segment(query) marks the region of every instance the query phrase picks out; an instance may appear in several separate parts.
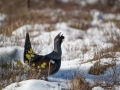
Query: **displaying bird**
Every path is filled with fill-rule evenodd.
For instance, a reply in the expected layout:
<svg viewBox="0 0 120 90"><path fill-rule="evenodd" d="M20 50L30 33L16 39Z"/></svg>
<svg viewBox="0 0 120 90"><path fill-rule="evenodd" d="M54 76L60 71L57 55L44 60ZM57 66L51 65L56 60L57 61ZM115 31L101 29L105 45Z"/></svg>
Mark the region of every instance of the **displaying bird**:
<svg viewBox="0 0 120 90"><path fill-rule="evenodd" d="M63 34L59 33L54 39L54 48L52 52L46 55L39 55L33 52L33 50L31 46L31 43L29 38L29 34L27 33L26 32L26 37L24 49L24 61L26 64L27 62L29 66L33 69L41 73L39 74L41 75L40 77L44 76L47 77L49 75L55 74L60 68L61 64L61 60L62 52L61 45L63 41L64 37Z"/></svg>

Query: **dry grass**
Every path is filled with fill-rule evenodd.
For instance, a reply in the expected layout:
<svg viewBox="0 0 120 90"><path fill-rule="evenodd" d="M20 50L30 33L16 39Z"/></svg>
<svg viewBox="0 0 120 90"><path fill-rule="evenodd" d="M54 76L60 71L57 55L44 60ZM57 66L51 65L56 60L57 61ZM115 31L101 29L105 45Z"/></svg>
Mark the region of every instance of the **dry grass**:
<svg viewBox="0 0 120 90"><path fill-rule="evenodd" d="M116 65L116 63L110 63L103 65L102 66L98 60L90 69L89 72L89 74L98 75L104 74L107 69L111 67Z"/></svg>
<svg viewBox="0 0 120 90"><path fill-rule="evenodd" d="M91 15L89 14L91 13L83 12L82 13L80 12L75 15L71 15L71 17L68 22L68 26L72 27L73 28L84 30L86 30L91 27L90 23L92 20L93 19ZM70 20L71 18L71 22ZM69 14L69 16L70 16L70 15Z"/></svg>
<svg viewBox="0 0 120 90"><path fill-rule="evenodd" d="M93 4L88 4L84 7L81 9L88 11L94 9L96 9L105 13L119 13L120 5L119 6L120 1L119 0L97 0L99 1ZM112 1L112 3L110 2Z"/></svg>
<svg viewBox="0 0 120 90"><path fill-rule="evenodd" d="M98 6L97 3L94 5L87 5L87 7L80 7L78 4L71 2L66 3L62 3L59 1L54 1L54 0L49 2L46 0L36 2L33 0L31 0L30 7L29 9L27 6L27 0L23 1L17 0L12 0L12 2L5 0L1 0L0 3L0 12L7 14L7 17L2 26L0 26L0 33L3 33L9 36L10 36L12 31L23 25L28 24L38 23L41 24L47 23L54 24L58 22L68 22L68 25L71 27L79 29L86 30L90 27L90 23L92 19L92 16L87 12L87 9L91 9L94 8L91 6L97 6L96 8L99 9L99 5L101 7L100 5L104 5L101 3L100 2ZM60 8L64 11L59 12L55 11L56 12L52 15L51 16L51 11L46 11L44 12L39 10L43 10L45 8L51 8L51 10L60 9ZM45 29L48 31L50 31L54 29L53 25L52 25L48 28ZM117 26L119 27L119 25L118 21L114 21ZM74 14L76 9L77 11L78 9L78 13ZM79 11L79 9L83 9L83 12ZM69 23L69 22L73 22L74 23ZM111 9L108 9L105 11L109 10ZM61 14L64 13L65 11L65 14ZM54 19L52 18L55 17ZM4 7L5 6L7 7ZM88 7L89 6L89 8Z"/></svg>
<svg viewBox="0 0 120 90"><path fill-rule="evenodd" d="M8 36L11 36L11 32L23 25L28 24L32 24L36 23L41 24L49 23L50 25L50 27L46 28L46 31L50 31L54 29L54 26L51 24L54 24L58 22L67 22L71 20L78 20L82 19L82 21L89 22L91 21L91 15L90 17L89 13L84 12L73 15L74 10L79 10L80 6L78 4L71 2L66 3L62 3L59 1L55 0L52 1L44 0L36 2L33 0L31 0L30 7L29 9L27 6L27 0L23 1L19 0L16 1L16 0L9 1L5 0L1 0L0 3L0 11L1 13L5 13L7 16L6 20L3 23L1 27L0 25L0 33L3 33ZM85 30L88 29L89 25L89 23L87 24L83 22L76 22L81 26L77 27L75 26L76 28L85 29ZM59 11L58 13L58 9L61 9L60 13ZM51 8L49 10L45 9L47 8ZM75 25L73 24L74 25L69 25L72 27ZM61 14L64 13L66 14ZM5 6L7 7L4 7Z"/></svg>
<svg viewBox="0 0 120 90"><path fill-rule="evenodd" d="M71 85L70 90L91 90L91 88L87 82L86 82L85 78L81 75L75 75L73 79L72 78L70 85L71 83L70 87Z"/></svg>
<svg viewBox="0 0 120 90"><path fill-rule="evenodd" d="M120 22L119 24L120 20L117 20L115 17L114 19L106 20L103 21L103 23L112 22L116 25L116 27L120 28Z"/></svg>
<svg viewBox="0 0 120 90"><path fill-rule="evenodd" d="M1 71L0 76L0 80L1 78L0 85L0 90L8 85L10 85L10 84L15 82L19 82L23 80L36 79L41 79L40 74L41 73L34 73L37 71L30 69L26 64L26 66L22 64L19 60L16 60L16 65L12 64L13 63L8 63L1 66L0 73Z"/></svg>
<svg viewBox="0 0 120 90"><path fill-rule="evenodd" d="M43 24L44 23L49 23L54 24L58 22L68 22L70 27L79 28L77 29L87 30L90 26L90 21L92 20L92 16L87 12L85 11L89 11L95 7L99 10L101 11L110 12L112 8L116 6L116 1L113 6L111 6L109 5L109 1L105 2L108 4L102 4L102 2L96 3L93 5L89 5L88 3L87 7L82 7L78 4L74 3L74 0L73 2L63 3L58 0L51 0L53 1L44 0L36 2L34 0L30 0L30 7L28 7L27 2L27 0L22 1L20 0L12 0L12 2L7 0L0 0L0 11L1 13L5 13L7 16L7 17L2 26L0 26L0 33L3 33L9 36L10 36L12 31L23 25L28 24L39 23ZM39 10L42 10L46 8L51 8L51 10L60 9L64 10L61 12L57 12L57 11L52 15L51 16L51 11L47 11L43 12ZM47 27L47 31L52 31L50 30L54 29L52 25L49 29ZM118 21L115 21L115 23L119 28L119 24ZM115 12L118 12L119 8L116 8ZM75 10L78 10L78 12L79 13L75 13ZM82 12L80 11L79 10L83 10ZM74 23L69 23L69 22L73 22ZM64 13L65 11L65 14L61 14ZM52 18L55 17L54 19ZM109 10L108 8L109 6ZM5 6L7 7L4 7Z"/></svg>
<svg viewBox="0 0 120 90"><path fill-rule="evenodd" d="M100 50L102 51L97 52L94 54L94 58L88 61L89 62L97 61L96 62L91 68L90 67L89 74L98 75L104 74L107 69L111 67L116 65L116 62L115 57L116 59L115 53L118 52L118 49L116 46L115 48L113 43L113 45L114 46L109 48L103 49ZM101 61L102 63L102 59L112 59L112 62L105 63L104 65L100 64ZM113 49L116 48L117 48L117 49Z"/></svg>

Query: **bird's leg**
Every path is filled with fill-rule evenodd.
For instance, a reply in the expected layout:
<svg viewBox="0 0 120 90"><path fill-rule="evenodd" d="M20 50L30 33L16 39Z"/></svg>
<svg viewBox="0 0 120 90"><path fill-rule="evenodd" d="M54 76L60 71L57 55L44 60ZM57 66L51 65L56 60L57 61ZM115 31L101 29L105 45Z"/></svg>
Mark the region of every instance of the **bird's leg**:
<svg viewBox="0 0 120 90"><path fill-rule="evenodd" d="M45 81L48 81L48 77L50 73L50 61L49 64L48 74L47 78L46 76L44 77Z"/></svg>

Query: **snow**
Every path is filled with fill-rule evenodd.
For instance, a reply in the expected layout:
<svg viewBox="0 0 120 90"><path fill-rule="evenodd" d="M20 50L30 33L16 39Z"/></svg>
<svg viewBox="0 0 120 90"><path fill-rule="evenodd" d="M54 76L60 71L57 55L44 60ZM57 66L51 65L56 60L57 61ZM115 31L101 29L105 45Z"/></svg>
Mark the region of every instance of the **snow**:
<svg viewBox="0 0 120 90"><path fill-rule="evenodd" d="M120 90L120 86L115 86L115 90Z"/></svg>
<svg viewBox="0 0 120 90"><path fill-rule="evenodd" d="M91 90L105 90L101 87L95 87Z"/></svg>
<svg viewBox="0 0 120 90"><path fill-rule="evenodd" d="M23 63L22 59L23 61L23 48L16 46L12 46L14 47L6 47L0 48L0 66L3 64L7 63L5 62L10 62L17 59L20 60L21 60L22 64Z"/></svg>
<svg viewBox="0 0 120 90"><path fill-rule="evenodd" d="M8 86L4 89L2 90L61 90L61 86L60 88L59 83L58 84L53 82L49 82L41 80L27 80L25 81L14 83L9 86Z"/></svg>
<svg viewBox="0 0 120 90"><path fill-rule="evenodd" d="M46 26L47 27L51 25L47 24L32 24L34 25L27 24L20 27L13 31L11 37L8 37L2 34L0 34L0 66L6 62L15 62L13 61L17 59L20 60L24 65L23 58L24 44L26 33L27 32L29 32L32 45L33 48L36 53L43 55L47 54L51 52L53 48L54 37L60 32L65 36L65 39L62 45L62 61L60 70L55 74L48 77L49 81L30 79L32 80L24 80L20 82L17 82L7 86L2 90L62 90L67 89L71 86L69 86L70 81L73 77L76 72L80 73L84 76L86 80L91 86L95 84L94 79L98 79L101 77L112 80L108 76L112 75L113 72L114 74L113 67L107 69L107 70L104 74L99 76L91 75L88 73L90 69L90 67L94 65L98 60L95 61L88 61L93 59L96 52L100 53L100 51L113 46L113 42L108 42L111 36L113 40L117 40L116 32L119 37L120 29L118 28L117 28L115 24L111 22L103 23L101 22L105 19L111 18L111 19L115 17L114 15L110 15L102 14L98 11L94 11L93 15L93 20L90 24L94 26L92 27L91 27L86 31L73 28L67 26L67 23L63 22L55 24L55 30L54 30L50 32L45 31ZM120 52L114 52L114 59L116 62L116 72L119 72L120 68ZM113 62L113 58L102 58L100 59L100 64L104 64ZM97 86L98 87L93 87L92 90L104 90L104 88ZM119 90L120 86L114 86L115 90ZM118 82L120 82L120 76L116 76L118 77ZM113 55L113 53L107 52L105 53ZM105 83L105 80L100 81ZM95 26L99 26L99 28L97 27Z"/></svg>
<svg viewBox="0 0 120 90"><path fill-rule="evenodd" d="M3 21L4 21L7 16L4 14L0 13L0 25L1 25Z"/></svg>
<svg viewBox="0 0 120 90"><path fill-rule="evenodd" d="M3 20L7 17L6 16L5 14L1 14L0 12L0 22L5 21Z"/></svg>
<svg viewBox="0 0 120 90"><path fill-rule="evenodd" d="M92 10L90 13L93 17L93 21L91 23L92 26L98 25L105 20L104 19L102 12L96 10Z"/></svg>

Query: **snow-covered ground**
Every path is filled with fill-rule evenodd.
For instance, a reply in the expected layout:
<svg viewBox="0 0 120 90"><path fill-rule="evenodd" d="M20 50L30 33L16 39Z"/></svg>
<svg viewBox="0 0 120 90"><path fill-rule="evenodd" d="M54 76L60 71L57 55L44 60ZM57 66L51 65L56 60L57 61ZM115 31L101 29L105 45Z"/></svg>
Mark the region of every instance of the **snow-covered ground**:
<svg viewBox="0 0 120 90"><path fill-rule="evenodd" d="M0 65L1 65L6 62L6 60L10 62L16 60L14 59L19 59L23 64L23 56L24 44L26 32L29 32L32 45L33 48L36 53L43 55L47 54L52 51L53 47L53 41L55 36L60 32L65 36L65 39L62 45L62 62L60 70L55 74L48 77L49 81L37 80L26 80L19 82L14 83L10 85L3 89L4 90L63 90L69 88L69 83L72 78L72 77L76 71L79 71L92 86L95 82L93 80L103 76L107 78L107 76L113 73L112 68L108 69L105 74L98 76L88 74L90 67L93 66L96 61L89 62L89 60L93 59L96 52L100 52L103 49L109 48L113 46L113 43L107 41L112 37L112 39L116 40L118 38L113 34L115 33L120 34L120 29L115 26L115 24L110 22L106 23L100 23L107 17L106 14L103 20L101 13L96 12L93 16L94 17L92 22L91 23L92 25L95 24L100 27L92 27L90 28L86 31L81 30L72 28L67 26L67 23L63 22L61 23L57 23L55 26L55 30L54 30L50 32L45 31L45 28L49 26L49 24L36 24L32 25L28 24L29 25L24 25L21 27L12 32L12 36L11 37L7 37L7 36L1 34L0 37L0 46L5 46L0 48ZM117 64L116 67L119 73L120 67L120 52L115 52L115 59ZM113 60L112 58L102 58L100 63L103 64L110 62L114 61ZM91 90L104 90L104 88L100 87L95 87ZM120 86L115 86L115 90L120 90ZM118 82L120 82L120 76L118 76ZM99 16L97 18L96 14L97 15ZM104 82L104 79L101 81Z"/></svg>
<svg viewBox="0 0 120 90"><path fill-rule="evenodd" d="M23 81L18 83L14 83L2 90L61 90L61 86L60 88L59 83L58 84L53 82L49 82L41 80L25 80L27 81Z"/></svg>
<svg viewBox="0 0 120 90"><path fill-rule="evenodd" d="M4 20L5 20L6 16L5 14L1 14L0 12L0 26Z"/></svg>

